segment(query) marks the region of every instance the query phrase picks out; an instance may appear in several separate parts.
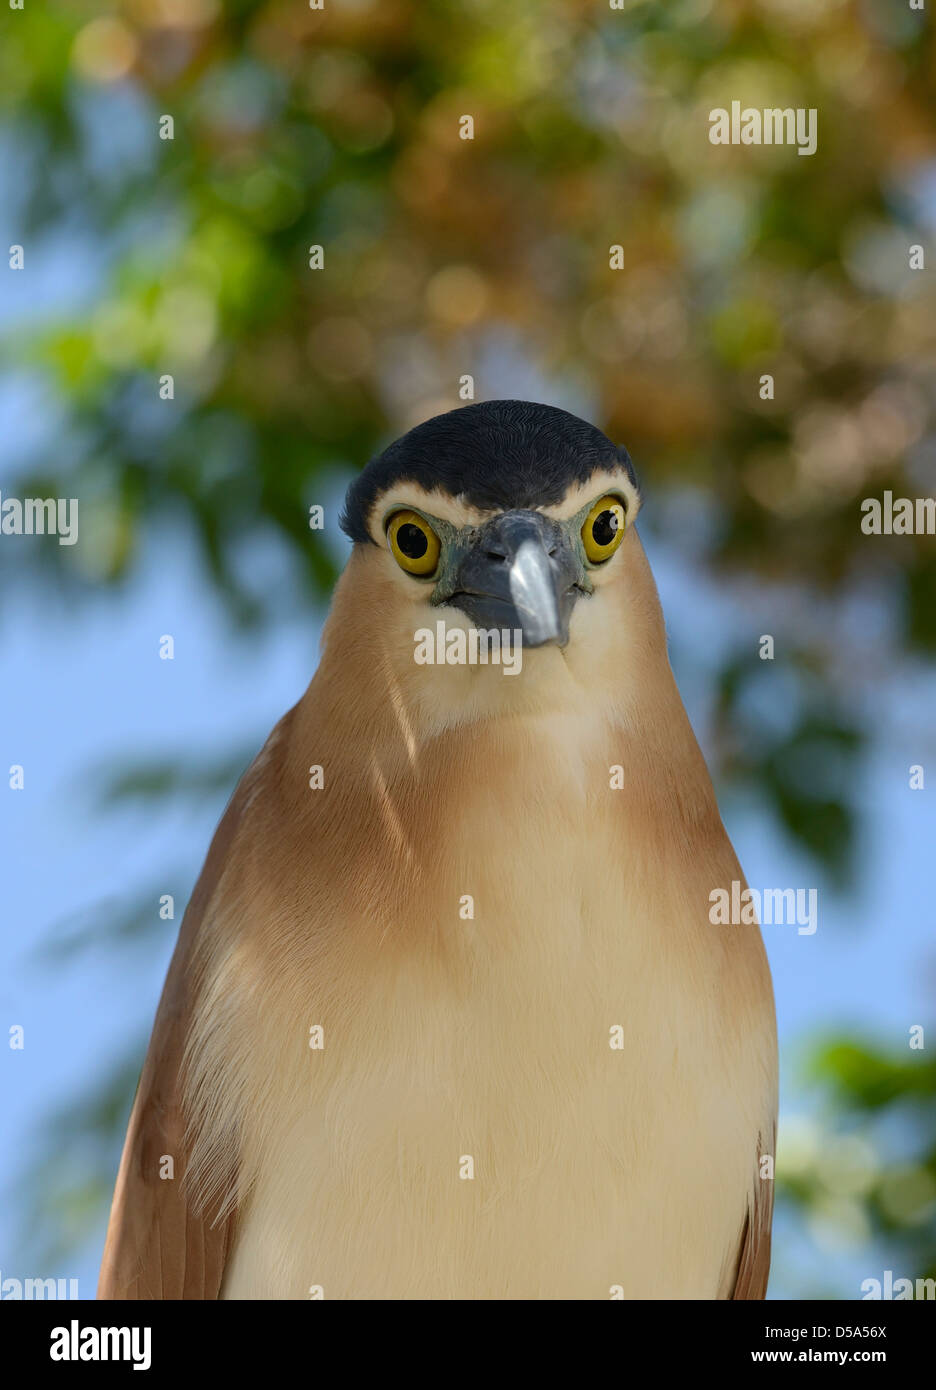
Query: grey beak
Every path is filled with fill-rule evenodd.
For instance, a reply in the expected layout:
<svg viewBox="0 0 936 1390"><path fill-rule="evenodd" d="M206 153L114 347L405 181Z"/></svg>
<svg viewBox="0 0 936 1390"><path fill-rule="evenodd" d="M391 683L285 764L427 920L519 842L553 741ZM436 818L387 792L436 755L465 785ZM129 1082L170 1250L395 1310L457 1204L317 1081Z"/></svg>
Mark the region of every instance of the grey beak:
<svg viewBox="0 0 936 1390"><path fill-rule="evenodd" d="M520 619L524 642L531 647L559 640L562 633L558 597L555 590L552 565L543 547L535 540L528 537L521 541L509 569L508 578L511 597Z"/></svg>
<svg viewBox="0 0 936 1390"><path fill-rule="evenodd" d="M537 647L553 642L563 647L568 642L570 613L582 589L583 567L560 523L535 511L520 510L502 513L475 531L453 579L453 591L444 601L462 609L479 628L521 630L524 646Z"/></svg>

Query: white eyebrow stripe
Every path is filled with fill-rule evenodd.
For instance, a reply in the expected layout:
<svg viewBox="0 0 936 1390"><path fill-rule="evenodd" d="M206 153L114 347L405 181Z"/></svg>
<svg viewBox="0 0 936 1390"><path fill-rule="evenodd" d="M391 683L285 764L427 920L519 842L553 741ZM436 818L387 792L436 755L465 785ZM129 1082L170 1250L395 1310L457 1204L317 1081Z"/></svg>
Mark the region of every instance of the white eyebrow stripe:
<svg viewBox="0 0 936 1390"><path fill-rule="evenodd" d="M576 485L563 499L561 503L543 507L538 509L545 515L561 521L568 520L576 516L587 504L597 502L605 493L618 492L626 498L628 521L632 521L640 507L640 493L623 467L612 470L597 470L585 483Z"/></svg>
<svg viewBox="0 0 936 1390"><path fill-rule="evenodd" d="M464 493L454 497L440 489L427 490L417 483L399 479L374 499L369 520L370 534L379 545L384 541L384 519L388 511L394 508L411 506L450 523L459 529L469 526L479 526L502 508L481 509L466 501ZM639 494L623 466L612 469L598 469L583 483L575 485L559 503L535 508L555 520L565 521L575 517L587 503L597 501L607 491L619 492L627 498L629 520L633 519L639 506Z"/></svg>

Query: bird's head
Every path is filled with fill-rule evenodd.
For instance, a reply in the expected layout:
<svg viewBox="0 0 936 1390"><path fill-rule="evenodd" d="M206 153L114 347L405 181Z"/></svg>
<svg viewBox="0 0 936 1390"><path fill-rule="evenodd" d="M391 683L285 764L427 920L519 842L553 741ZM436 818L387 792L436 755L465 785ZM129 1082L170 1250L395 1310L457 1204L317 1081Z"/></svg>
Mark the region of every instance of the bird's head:
<svg viewBox="0 0 936 1390"><path fill-rule="evenodd" d="M423 687L435 680L447 703L470 702L505 673L485 664L458 672L459 661L438 662L434 674L416 665L417 633L456 630L518 634L523 660L515 668L529 692L561 671L583 678L603 665L608 645L626 646L627 606L646 604L648 579L655 611L655 593L633 525L641 501L630 457L595 427L561 409L529 402L494 400L457 409L416 426L370 462L349 488L341 525L356 544L341 593L342 623L353 611L373 642L377 622L395 676L409 689L418 670ZM501 691L496 698L515 702L520 692Z"/></svg>

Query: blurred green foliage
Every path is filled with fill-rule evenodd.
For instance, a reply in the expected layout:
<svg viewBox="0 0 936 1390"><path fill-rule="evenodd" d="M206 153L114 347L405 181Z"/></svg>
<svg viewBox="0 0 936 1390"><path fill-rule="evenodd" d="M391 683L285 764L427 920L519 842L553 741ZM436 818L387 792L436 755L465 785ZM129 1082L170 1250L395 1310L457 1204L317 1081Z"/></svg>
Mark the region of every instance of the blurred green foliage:
<svg viewBox="0 0 936 1390"><path fill-rule="evenodd" d="M822 1123L799 1123L791 1134L781 1137L777 1178L779 1199L800 1210L822 1237L823 1227L879 1253L880 1265L870 1255L865 1277L881 1279L884 1268L890 1268L895 1278L936 1278L936 1067L921 1048L900 1055L877 1047L871 1040L830 1037L816 1041L809 1051L807 1078L825 1105ZM862 1297L857 1286L851 1296Z"/></svg>
<svg viewBox="0 0 936 1390"><path fill-rule="evenodd" d="M459 379L471 373L478 397L543 393L588 415L631 450L652 502L684 491L705 501L699 564L748 593L776 592L774 675L788 681L790 723L778 730L751 695L759 678L757 613L717 676L714 716L715 775L754 790L795 842L842 885L854 870L857 776L869 729L854 686L870 687L883 662L936 650L936 548L924 537L864 537L859 526L862 497L930 492L936 459L932 276L910 270L907 249L933 229L936 145L932 79L936 50L928 15L866 0L628 0L615 10L597 0L326 0L325 9L275 0L124 0L105 13L89 0L52 0L6 15L0 55L0 108L19 195L8 239L26 246L26 276L70 256L72 287L61 306L24 304L2 321L0 364L34 385L57 423L53 438L13 466L8 492L81 497L83 545L34 548L14 575L3 552L2 591L53 581L74 605L125 584L160 524L186 525L198 539L207 577L238 624L274 623L279 595L252 589L240 563L247 538L272 535L291 558L310 604L325 597L334 578L334 554L310 533L306 516L333 476L360 466L383 442L426 415L459 405ZM840 1046L817 1054L816 1073L846 1117L935 1096L933 1068ZM819 151L709 144L709 109L743 103L817 108ZM235 756L213 769L166 765L126 770L109 783L108 796L182 796L228 785ZM836 600L870 593L888 612L887 645L870 655L843 629ZM908 1254L932 1267L935 1207L906 1233ZM873 1224L890 1220L873 1187L862 1196ZM804 1201L817 1187L802 1175L784 1190ZM311 246L324 247L324 270L309 269ZM774 376L775 399L761 399L762 374ZM159 399L162 375L174 377L174 399ZM474 118L474 140L458 138L464 114ZM623 271L609 268L613 245L623 247ZM102 1109L83 1112L93 1134Z"/></svg>

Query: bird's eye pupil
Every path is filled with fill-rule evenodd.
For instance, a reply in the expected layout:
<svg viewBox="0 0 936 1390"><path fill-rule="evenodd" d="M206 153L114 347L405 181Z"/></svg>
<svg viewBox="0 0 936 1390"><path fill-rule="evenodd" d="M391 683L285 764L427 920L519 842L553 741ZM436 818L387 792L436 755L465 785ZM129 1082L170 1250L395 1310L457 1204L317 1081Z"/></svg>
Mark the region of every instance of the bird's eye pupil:
<svg viewBox="0 0 936 1390"><path fill-rule="evenodd" d="M599 546L607 546L613 541L619 527L619 516L613 509L608 509L601 512L595 520L592 527L593 538Z"/></svg>
<svg viewBox="0 0 936 1390"><path fill-rule="evenodd" d="M405 523L399 527L396 536L396 543L401 553L409 559L416 560L424 556L428 548L428 539L424 531L413 523Z"/></svg>

